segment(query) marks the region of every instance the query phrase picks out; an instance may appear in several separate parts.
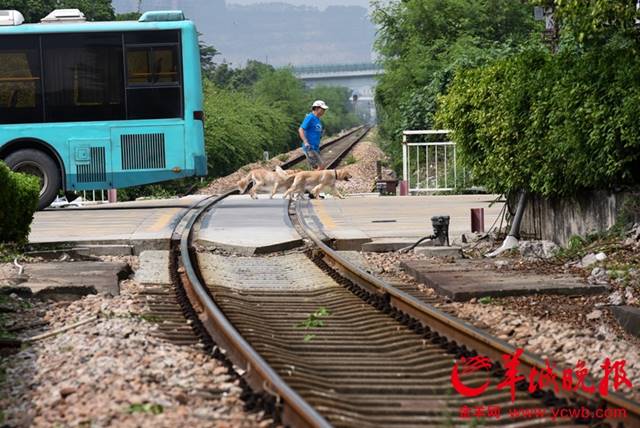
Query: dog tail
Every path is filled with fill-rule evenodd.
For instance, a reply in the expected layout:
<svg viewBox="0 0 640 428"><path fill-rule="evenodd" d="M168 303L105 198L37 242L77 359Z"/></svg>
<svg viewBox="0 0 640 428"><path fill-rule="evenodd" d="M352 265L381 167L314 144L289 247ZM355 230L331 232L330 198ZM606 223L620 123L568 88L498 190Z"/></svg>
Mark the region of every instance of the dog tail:
<svg viewBox="0 0 640 428"><path fill-rule="evenodd" d="M276 174L278 175L280 179L285 180L286 180L290 177L289 176L280 166L276 166L275 169Z"/></svg>
<svg viewBox="0 0 640 428"><path fill-rule="evenodd" d="M245 177L241 178L238 182L238 189L241 194L242 194L246 193L248 185L252 182L252 174L250 171Z"/></svg>

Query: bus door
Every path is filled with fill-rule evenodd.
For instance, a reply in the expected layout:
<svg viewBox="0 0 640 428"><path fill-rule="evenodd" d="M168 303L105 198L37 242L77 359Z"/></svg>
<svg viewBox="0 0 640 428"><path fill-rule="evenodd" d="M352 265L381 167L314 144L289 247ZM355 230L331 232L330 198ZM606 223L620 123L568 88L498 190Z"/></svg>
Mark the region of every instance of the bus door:
<svg viewBox="0 0 640 428"><path fill-rule="evenodd" d="M111 188L113 181L111 163L111 140L105 139L68 139L69 155L69 161L67 190L83 190L104 189Z"/></svg>

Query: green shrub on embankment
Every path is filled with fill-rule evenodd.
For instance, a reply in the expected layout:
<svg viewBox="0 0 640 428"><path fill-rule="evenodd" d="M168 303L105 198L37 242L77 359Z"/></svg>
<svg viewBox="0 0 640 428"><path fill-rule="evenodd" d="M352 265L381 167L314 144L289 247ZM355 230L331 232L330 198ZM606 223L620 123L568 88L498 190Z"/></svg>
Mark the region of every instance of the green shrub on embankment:
<svg viewBox="0 0 640 428"><path fill-rule="evenodd" d="M640 56L640 43L633 39L614 37L594 49L579 48L574 45L563 45L556 55L541 46L529 47L516 54L480 68L464 71L456 75L447 95L440 99L440 110L437 116L448 127L453 130L462 158L472 169L473 175L491 191L500 193L520 189L547 196L563 196L579 194L585 189L608 189L640 183Z"/></svg>
<svg viewBox="0 0 640 428"><path fill-rule="evenodd" d="M13 172L2 162L0 162L0 242L11 242L22 243L26 242L29 233L32 220L38 204L40 186L37 178L27 175Z"/></svg>
<svg viewBox="0 0 640 428"><path fill-rule="evenodd" d="M273 155L289 150L288 143L290 130L287 115L265 101L260 99L255 99L245 92L220 88L206 81L204 86L205 96L204 108L206 117L205 126L205 144L209 169L209 175L214 177L228 174L245 164L262 159L264 150Z"/></svg>

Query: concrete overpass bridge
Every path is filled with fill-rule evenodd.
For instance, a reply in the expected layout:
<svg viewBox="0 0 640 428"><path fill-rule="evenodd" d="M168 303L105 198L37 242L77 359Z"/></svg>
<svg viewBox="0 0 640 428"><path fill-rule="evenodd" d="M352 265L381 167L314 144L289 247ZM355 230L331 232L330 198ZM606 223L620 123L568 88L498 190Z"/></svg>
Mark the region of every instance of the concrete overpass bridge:
<svg viewBox="0 0 640 428"><path fill-rule="evenodd" d="M341 86L349 88L351 91L356 113L366 120L373 122L376 118L374 99L374 92L377 81L376 77L384 73L382 66L371 63L364 63L360 64L344 64L322 65L314 65L294 67L293 73L309 87L314 87L323 85L332 86Z"/></svg>

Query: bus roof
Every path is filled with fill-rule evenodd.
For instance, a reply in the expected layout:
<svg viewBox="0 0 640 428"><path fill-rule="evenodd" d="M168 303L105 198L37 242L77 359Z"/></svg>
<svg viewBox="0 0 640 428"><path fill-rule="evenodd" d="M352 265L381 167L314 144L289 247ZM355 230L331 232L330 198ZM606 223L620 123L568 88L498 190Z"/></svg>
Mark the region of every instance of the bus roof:
<svg viewBox="0 0 640 428"><path fill-rule="evenodd" d="M132 21L117 21L95 22L51 23L26 24L14 26L0 26L0 35L37 34L99 32L122 31L136 31L171 30L187 28L194 26L193 22L188 20L182 20L180 21L146 22Z"/></svg>

